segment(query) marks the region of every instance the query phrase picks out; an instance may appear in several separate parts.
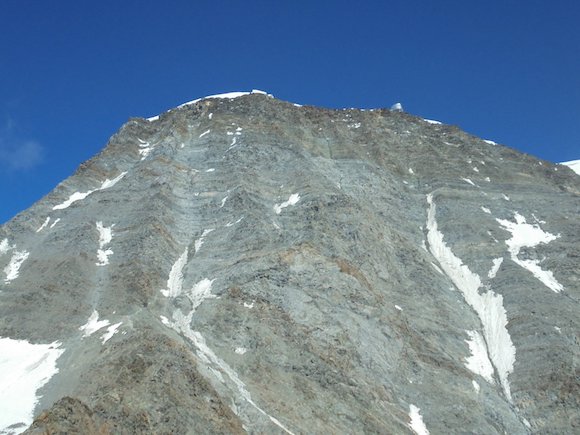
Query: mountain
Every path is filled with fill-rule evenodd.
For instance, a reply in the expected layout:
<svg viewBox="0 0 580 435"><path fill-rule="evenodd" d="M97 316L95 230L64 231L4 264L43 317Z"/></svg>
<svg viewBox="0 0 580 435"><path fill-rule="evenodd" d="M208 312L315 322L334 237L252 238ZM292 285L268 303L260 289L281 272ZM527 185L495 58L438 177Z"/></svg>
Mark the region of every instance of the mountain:
<svg viewBox="0 0 580 435"><path fill-rule="evenodd" d="M297 434L356 433L470 433L481 434L572 433L580 431L579 320L580 280L580 177L570 169L467 134L456 127L418 118L399 110L334 110L290 104L259 92L220 95L193 101L151 119L130 119L99 153L33 206L0 228L0 433L292 433Z"/></svg>

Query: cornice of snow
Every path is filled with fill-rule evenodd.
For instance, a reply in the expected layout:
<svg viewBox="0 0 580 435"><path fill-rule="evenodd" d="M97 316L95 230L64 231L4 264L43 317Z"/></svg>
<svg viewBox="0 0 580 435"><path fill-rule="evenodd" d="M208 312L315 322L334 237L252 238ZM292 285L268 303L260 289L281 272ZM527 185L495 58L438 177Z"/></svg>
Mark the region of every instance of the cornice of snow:
<svg viewBox="0 0 580 435"><path fill-rule="evenodd" d="M562 162L559 164L567 166L573 170L576 174L580 175L580 160L571 160L573 161Z"/></svg>
<svg viewBox="0 0 580 435"><path fill-rule="evenodd" d="M254 89L250 92L242 91L233 92L211 95L207 96L190 101L182 104L175 108L182 108L186 106L191 105L203 100L210 99L234 99L243 96L253 94L261 94L273 98L273 95L268 93L264 91ZM146 119L151 122L155 121L159 119L159 115L148 118ZM171 109L169 110L175 110Z"/></svg>

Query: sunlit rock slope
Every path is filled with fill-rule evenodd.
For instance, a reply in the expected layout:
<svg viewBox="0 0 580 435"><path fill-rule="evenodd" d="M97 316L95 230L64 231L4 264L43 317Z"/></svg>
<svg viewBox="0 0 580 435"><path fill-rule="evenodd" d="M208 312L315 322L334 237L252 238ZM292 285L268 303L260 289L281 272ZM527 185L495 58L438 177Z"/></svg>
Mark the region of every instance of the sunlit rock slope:
<svg viewBox="0 0 580 435"><path fill-rule="evenodd" d="M301 434L356 433L483 434L570 433L579 432L580 177L569 169L469 135L457 128L390 110L332 110L294 105L257 92L196 100L149 120L133 118L112 137L104 150L32 207L0 228L0 433L155 433L286 433Z"/></svg>

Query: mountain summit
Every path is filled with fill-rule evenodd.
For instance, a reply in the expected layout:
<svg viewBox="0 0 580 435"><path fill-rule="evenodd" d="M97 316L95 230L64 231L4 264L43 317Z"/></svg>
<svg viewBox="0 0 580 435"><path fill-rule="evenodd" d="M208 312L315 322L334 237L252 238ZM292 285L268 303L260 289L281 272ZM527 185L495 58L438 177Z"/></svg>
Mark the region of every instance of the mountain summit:
<svg viewBox="0 0 580 435"><path fill-rule="evenodd" d="M298 434L357 433L474 433L481 434L572 433L580 430L579 323L580 279L580 177L571 170L470 135L457 128L395 110L332 110L291 104L257 91L197 99L151 119L131 118L104 148L44 198L0 228L0 433L275 433Z"/></svg>

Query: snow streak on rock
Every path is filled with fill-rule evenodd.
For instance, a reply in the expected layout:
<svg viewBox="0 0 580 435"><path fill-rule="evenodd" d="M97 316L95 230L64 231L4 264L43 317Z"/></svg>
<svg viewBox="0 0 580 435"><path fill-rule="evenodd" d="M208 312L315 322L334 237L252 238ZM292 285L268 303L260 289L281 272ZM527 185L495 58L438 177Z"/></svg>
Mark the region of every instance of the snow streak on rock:
<svg viewBox="0 0 580 435"><path fill-rule="evenodd" d="M288 434L295 435L283 425L275 418L268 414L253 401L250 393L235 371L226 362L221 359L210 349L201 333L191 329L191 324L195 311L204 300L208 298L216 298L211 293L211 286L214 280L204 279L195 285L191 291L187 296L192 305L191 311L185 316L180 309L174 310L172 322L161 315L161 319L164 324L188 338L194 346L198 357L221 383L226 384L224 374L228 377L240 396L244 400ZM186 251L179 261L185 256Z"/></svg>
<svg viewBox="0 0 580 435"><path fill-rule="evenodd" d="M29 256L29 252L25 251L15 251L13 254L11 259L9 263L4 269L5 274L6 276L4 282L7 283L15 279L19 276L19 271L22 264Z"/></svg>
<svg viewBox="0 0 580 435"><path fill-rule="evenodd" d="M209 228L211 229L208 229L204 230L200 238L199 238L194 242L195 252L196 254L200 249L202 245L203 245L205 240L204 240L206 236L214 230L214 229Z"/></svg>
<svg viewBox="0 0 580 435"><path fill-rule="evenodd" d="M24 340L15 340L8 338L0 338L0 434L15 434L23 432L33 422L33 412L39 398L37 391L49 381L52 376L58 372L56 362L65 349L59 349L61 343L55 342L48 344L32 344Z"/></svg>
<svg viewBox="0 0 580 435"><path fill-rule="evenodd" d="M104 266L109 264L108 257L114 253L111 249L103 249L112 241L112 229L114 225L110 227L104 227L101 221L96 222L96 227L99 233L99 248L97 252L98 262L95 264L98 266Z"/></svg>
<svg viewBox="0 0 580 435"><path fill-rule="evenodd" d="M183 276L183 269L186 264L188 256L188 249L186 248L182 254L174 264L170 272L167 284L167 289L161 290L162 294L167 297L175 297L179 296L182 292Z"/></svg>
<svg viewBox="0 0 580 435"><path fill-rule="evenodd" d="M427 223L429 248L431 253L439 262L442 268L455 285L462 293L467 303L474 309L481 321L488 354L496 370L506 397L511 401L511 396L508 376L513 370L515 361L516 351L506 327L507 323L507 316L503 303L503 297L490 290L480 295L479 288L483 286L480 277L469 269L452 251L444 242L443 235L438 229L436 218L436 208L431 194L428 194L427 199L429 205Z"/></svg>
<svg viewBox="0 0 580 435"><path fill-rule="evenodd" d="M76 192L71 195L70 196L67 200L60 204L53 207L53 210L59 210L68 208L71 205L75 202L85 199L86 197L95 191L96 190L91 190L87 192Z"/></svg>
<svg viewBox="0 0 580 435"><path fill-rule="evenodd" d="M112 187L118 183L127 173L128 172L122 172L122 173L113 179L112 180L106 179L98 190L104 190Z"/></svg>
<svg viewBox="0 0 580 435"><path fill-rule="evenodd" d="M420 409L411 403L410 407L409 416L411 420L408 426L415 434L420 435L429 435L429 431L423 421L422 417L420 413Z"/></svg>
<svg viewBox="0 0 580 435"><path fill-rule="evenodd" d="M296 193L291 195L290 195L289 199L286 201L280 204L275 204L273 208L276 213L276 214L280 214L283 209L289 206L294 205L300 200L300 195Z"/></svg>
<svg viewBox="0 0 580 435"><path fill-rule="evenodd" d="M36 233L38 233L44 229L48 224L49 223L51 218L49 217L47 217L43 224L36 230Z"/></svg>
<svg viewBox="0 0 580 435"><path fill-rule="evenodd" d="M511 233L512 237L506 241L511 258L514 262L532 273L536 278L553 291L559 294L564 288L556 279L551 271L544 270L539 266L540 260L523 260L518 257L521 248L528 247L533 247L542 244L546 244L560 237L560 235L554 235L543 231L537 224L533 225L526 223L526 219L518 213L515 213L515 222L501 219L496 219L499 224L507 231Z"/></svg>
<svg viewBox="0 0 580 435"><path fill-rule="evenodd" d="M106 179L99 188L91 190L87 192L76 192L71 195L67 200L60 204L54 206L52 210L59 210L67 208L75 202L79 201L84 199L91 194L97 191L104 190L114 186L116 184L125 176L127 172L122 172L121 174L112 180Z"/></svg>
<svg viewBox="0 0 580 435"><path fill-rule="evenodd" d="M193 316L195 310L193 310L185 317L180 310L176 310L173 315L174 322L169 322L169 326L189 339L196 349L196 353L199 359L205 364L221 383L225 383L224 373L234 385L240 397L288 434L294 435L291 431L284 426L281 422L266 412L254 402L246 386L235 371L226 362L221 359L210 349L201 333L192 330L190 326Z"/></svg>

